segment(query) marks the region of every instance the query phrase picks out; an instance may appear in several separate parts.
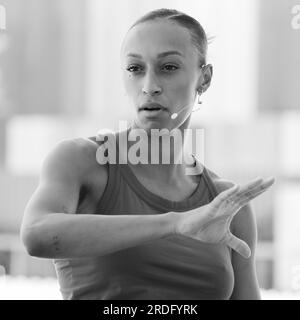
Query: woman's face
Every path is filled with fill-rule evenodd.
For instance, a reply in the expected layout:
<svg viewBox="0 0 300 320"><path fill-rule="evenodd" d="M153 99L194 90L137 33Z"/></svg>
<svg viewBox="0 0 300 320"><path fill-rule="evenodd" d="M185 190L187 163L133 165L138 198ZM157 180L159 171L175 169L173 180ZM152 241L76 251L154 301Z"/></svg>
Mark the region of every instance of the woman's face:
<svg viewBox="0 0 300 320"><path fill-rule="evenodd" d="M121 53L123 80L127 94L137 113L135 121L138 127L146 129L157 128L157 129L166 128L170 130L179 126L186 121L194 104L197 89L201 84L202 78L198 52L191 42L189 31L173 22L165 21L151 21L139 24L131 29L126 36L123 43ZM161 104L164 107L158 111L144 109L143 105L148 102ZM171 119L171 115L176 112L177 113L185 107L187 107L180 113L176 119Z"/></svg>

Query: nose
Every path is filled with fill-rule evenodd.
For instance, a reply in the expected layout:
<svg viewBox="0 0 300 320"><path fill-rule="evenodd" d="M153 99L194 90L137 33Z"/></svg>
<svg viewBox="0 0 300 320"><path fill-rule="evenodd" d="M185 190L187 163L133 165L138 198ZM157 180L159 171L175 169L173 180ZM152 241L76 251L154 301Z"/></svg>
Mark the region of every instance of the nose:
<svg viewBox="0 0 300 320"><path fill-rule="evenodd" d="M162 89L157 80L153 72L148 72L145 76L142 90L144 94L155 95L159 95L162 91Z"/></svg>

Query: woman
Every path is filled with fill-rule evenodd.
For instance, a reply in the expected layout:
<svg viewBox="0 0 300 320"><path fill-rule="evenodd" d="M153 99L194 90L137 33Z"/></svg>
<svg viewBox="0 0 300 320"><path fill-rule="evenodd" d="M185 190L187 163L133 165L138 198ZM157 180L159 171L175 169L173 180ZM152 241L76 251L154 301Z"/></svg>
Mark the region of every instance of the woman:
<svg viewBox="0 0 300 320"><path fill-rule="evenodd" d="M29 253L34 256L54 259L62 294L65 299L260 299L255 269L256 229L254 215L248 202L265 191L273 184L274 179L257 179L243 186L238 186L223 180L203 166L194 158L194 174L185 174L191 155L185 154L184 143L166 149L159 140L158 164L151 163L153 135L151 129L164 129L164 136L169 137L171 130L183 131L188 128L195 98L208 89L212 75L212 66L206 63L207 39L201 25L191 17L175 10L162 9L151 12L136 22L128 32L124 40L121 51L124 85L136 112L134 124L127 130L115 133L117 159L129 158L128 151L134 143L128 138L137 128L147 133L139 142L149 151L147 163L115 163L99 164L96 155L101 144L96 137L62 141L50 152L44 161L39 185L26 207L21 232L23 241ZM161 159L167 154L173 160L166 164ZM125 138L128 143L126 149L120 147ZM184 155L185 162L176 161Z"/></svg>

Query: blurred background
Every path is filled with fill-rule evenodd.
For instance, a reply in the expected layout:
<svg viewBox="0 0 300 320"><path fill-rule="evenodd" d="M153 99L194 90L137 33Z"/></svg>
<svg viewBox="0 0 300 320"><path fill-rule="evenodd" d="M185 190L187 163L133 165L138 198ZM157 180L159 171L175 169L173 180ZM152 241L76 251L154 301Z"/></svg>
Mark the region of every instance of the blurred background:
<svg viewBox="0 0 300 320"><path fill-rule="evenodd" d="M215 68L211 87L203 96L202 109L193 114L191 127L205 129L204 154L198 155L207 167L223 177L239 183L244 183L260 175L264 177L272 175L276 178L276 185L263 195L251 202L256 214L258 229L257 272L264 299L300 299L300 147L300 17L297 24L297 6L300 0L151 0L0 0L0 229L0 299L61 299L52 260L34 258L27 255L19 239L19 230L25 206L37 185L39 172L44 157L59 140L92 136L100 129L107 128L118 131L120 119L130 121L134 115L126 96L121 79L119 52L122 40L127 30L136 19L148 11L162 7L178 9L198 19L210 37L215 37L209 46L208 60Z"/></svg>

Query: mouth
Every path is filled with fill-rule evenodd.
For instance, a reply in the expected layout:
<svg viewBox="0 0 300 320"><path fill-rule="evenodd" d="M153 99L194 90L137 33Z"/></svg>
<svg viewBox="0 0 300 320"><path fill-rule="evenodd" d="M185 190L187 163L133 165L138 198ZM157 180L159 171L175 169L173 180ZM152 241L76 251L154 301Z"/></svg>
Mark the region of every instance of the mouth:
<svg viewBox="0 0 300 320"><path fill-rule="evenodd" d="M139 109L139 111L158 112L156 111L166 111L166 108L163 106L157 103L150 102L152 103L146 103L142 105Z"/></svg>

